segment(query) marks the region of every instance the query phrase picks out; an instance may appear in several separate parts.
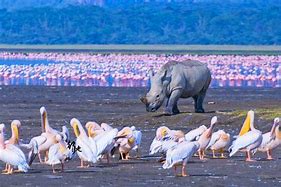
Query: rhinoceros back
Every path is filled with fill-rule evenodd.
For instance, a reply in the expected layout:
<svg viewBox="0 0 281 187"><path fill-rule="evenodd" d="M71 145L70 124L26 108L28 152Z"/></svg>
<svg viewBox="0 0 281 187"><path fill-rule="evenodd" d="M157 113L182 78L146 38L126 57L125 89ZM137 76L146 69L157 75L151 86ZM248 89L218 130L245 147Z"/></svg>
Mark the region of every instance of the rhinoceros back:
<svg viewBox="0 0 281 187"><path fill-rule="evenodd" d="M162 71L166 71L166 69L168 73L171 77L171 81L167 91L168 94L174 90L174 89L181 88L183 89L182 98L191 97L198 94L203 89L207 90L211 80L211 75L210 71L207 66L203 63L198 61L190 60L179 62L175 61L171 61L165 64L160 70L160 72Z"/></svg>

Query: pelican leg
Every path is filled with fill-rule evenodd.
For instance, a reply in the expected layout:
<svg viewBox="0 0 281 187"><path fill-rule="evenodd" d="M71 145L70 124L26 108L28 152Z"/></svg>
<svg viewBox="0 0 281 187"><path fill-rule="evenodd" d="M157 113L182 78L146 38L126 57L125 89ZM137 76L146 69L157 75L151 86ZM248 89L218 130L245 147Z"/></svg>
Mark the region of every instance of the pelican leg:
<svg viewBox="0 0 281 187"><path fill-rule="evenodd" d="M177 175L177 167L178 166L174 165L174 171L176 177Z"/></svg>
<svg viewBox="0 0 281 187"><path fill-rule="evenodd" d="M55 173L56 173L54 166L54 164L52 164L52 172Z"/></svg>
<svg viewBox="0 0 281 187"><path fill-rule="evenodd" d="M5 167L5 169L1 171L3 172L7 172L8 170L8 164L6 162Z"/></svg>
<svg viewBox="0 0 281 187"><path fill-rule="evenodd" d="M126 155L126 160L127 160L131 158L129 154L129 151Z"/></svg>
<svg viewBox="0 0 281 187"><path fill-rule="evenodd" d="M220 158L227 158L224 156L224 152L222 148L220 151L221 155Z"/></svg>
<svg viewBox="0 0 281 187"><path fill-rule="evenodd" d="M247 150L246 155L246 160L244 160L248 162L252 162L255 161L251 159L251 155L250 151Z"/></svg>
<svg viewBox="0 0 281 187"><path fill-rule="evenodd" d="M41 163L45 163L42 161L41 155L42 154L38 153L39 162Z"/></svg>
<svg viewBox="0 0 281 187"><path fill-rule="evenodd" d="M212 154L213 158L216 158L215 151L216 150L212 150Z"/></svg>
<svg viewBox="0 0 281 187"><path fill-rule="evenodd" d="M61 162L61 172L64 172L64 163Z"/></svg>
<svg viewBox="0 0 281 187"><path fill-rule="evenodd" d="M106 157L108 165L110 161L109 158L109 154L107 152Z"/></svg>
<svg viewBox="0 0 281 187"><path fill-rule="evenodd" d="M48 151L45 152L45 157L44 162L46 163L48 160Z"/></svg>
<svg viewBox="0 0 281 187"><path fill-rule="evenodd" d="M8 164L6 164L6 168L5 169L6 171L3 170L2 174L11 174L9 173L10 169L10 165Z"/></svg>
<svg viewBox="0 0 281 187"><path fill-rule="evenodd" d="M12 169L11 165L9 165L9 170L8 174L13 174L14 172L13 171L13 167Z"/></svg>
<svg viewBox="0 0 281 187"><path fill-rule="evenodd" d="M81 165L77 167L80 168L88 168L89 166L90 165L84 166L84 162L81 158L80 164Z"/></svg>
<svg viewBox="0 0 281 187"><path fill-rule="evenodd" d="M186 165L187 164L183 163L182 168L182 177L184 177L188 176L186 172Z"/></svg>
<svg viewBox="0 0 281 187"><path fill-rule="evenodd" d="M140 158L140 152L138 147L137 149L137 154L136 158Z"/></svg>
<svg viewBox="0 0 281 187"><path fill-rule="evenodd" d="M270 149L268 150L267 151L267 160L273 160L272 154L272 150Z"/></svg>

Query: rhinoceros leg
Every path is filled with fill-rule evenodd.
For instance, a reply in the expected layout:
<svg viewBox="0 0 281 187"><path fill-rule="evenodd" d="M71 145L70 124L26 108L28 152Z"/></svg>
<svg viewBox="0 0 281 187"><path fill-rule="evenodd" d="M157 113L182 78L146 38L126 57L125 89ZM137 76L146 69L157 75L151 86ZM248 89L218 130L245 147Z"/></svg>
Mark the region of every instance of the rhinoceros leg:
<svg viewBox="0 0 281 187"><path fill-rule="evenodd" d="M174 115L180 113L180 112L177 106L177 102L180 97L182 94L182 90L180 89L176 90L174 90L170 96L167 101L165 112L165 114L170 115Z"/></svg>
<svg viewBox="0 0 281 187"><path fill-rule="evenodd" d="M194 101L195 112L198 113L203 113L205 112L203 108L203 101L206 94L206 91L204 90L202 90L199 94L193 97Z"/></svg>

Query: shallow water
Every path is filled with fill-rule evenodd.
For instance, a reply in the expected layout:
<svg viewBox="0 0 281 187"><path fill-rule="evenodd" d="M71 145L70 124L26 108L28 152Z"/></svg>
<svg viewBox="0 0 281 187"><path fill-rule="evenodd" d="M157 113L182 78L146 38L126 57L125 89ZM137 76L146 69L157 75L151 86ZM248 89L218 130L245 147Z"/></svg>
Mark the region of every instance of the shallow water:
<svg viewBox="0 0 281 187"><path fill-rule="evenodd" d="M48 60L40 59L42 60L22 59L0 59L0 85L33 85L56 86L82 86L89 87L93 86L112 87L149 87L150 83L148 79L141 78L119 77L114 77L114 74L111 69L96 69L93 67L83 67L83 62L58 62L54 60ZM257 79L253 80L231 79L233 80L225 79L227 80L216 79L216 75L212 74L213 78L210 87L214 88L223 87L281 87L281 78L275 73L272 80L261 80ZM139 71L133 68L124 72L123 68L120 72L137 76L141 76ZM64 67L64 73L59 74L55 71L57 67Z"/></svg>

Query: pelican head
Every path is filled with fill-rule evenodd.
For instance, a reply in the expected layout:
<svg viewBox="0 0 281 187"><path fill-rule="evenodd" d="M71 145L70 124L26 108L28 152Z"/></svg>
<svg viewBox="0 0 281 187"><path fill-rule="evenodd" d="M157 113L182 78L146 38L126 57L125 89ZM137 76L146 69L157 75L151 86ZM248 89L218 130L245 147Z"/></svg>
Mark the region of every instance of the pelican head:
<svg viewBox="0 0 281 187"><path fill-rule="evenodd" d="M44 106L43 105L40 109L40 114L43 115L46 113L47 113L47 112Z"/></svg>
<svg viewBox="0 0 281 187"><path fill-rule="evenodd" d="M211 120L211 126L213 126L217 121L217 116L214 116Z"/></svg>
<svg viewBox="0 0 281 187"><path fill-rule="evenodd" d="M135 126L131 126L131 130L134 131L136 130L136 127Z"/></svg>
<svg viewBox="0 0 281 187"><path fill-rule="evenodd" d="M127 136L132 134L132 131L130 127L125 127L120 131L118 132L118 136Z"/></svg>
<svg viewBox="0 0 281 187"><path fill-rule="evenodd" d="M159 140L166 136L170 130L169 128L165 126L162 126L158 128L156 132L156 136L158 140Z"/></svg>
<svg viewBox="0 0 281 187"><path fill-rule="evenodd" d="M279 119L278 117L274 119L274 124L277 125L278 125L280 121L280 117Z"/></svg>

